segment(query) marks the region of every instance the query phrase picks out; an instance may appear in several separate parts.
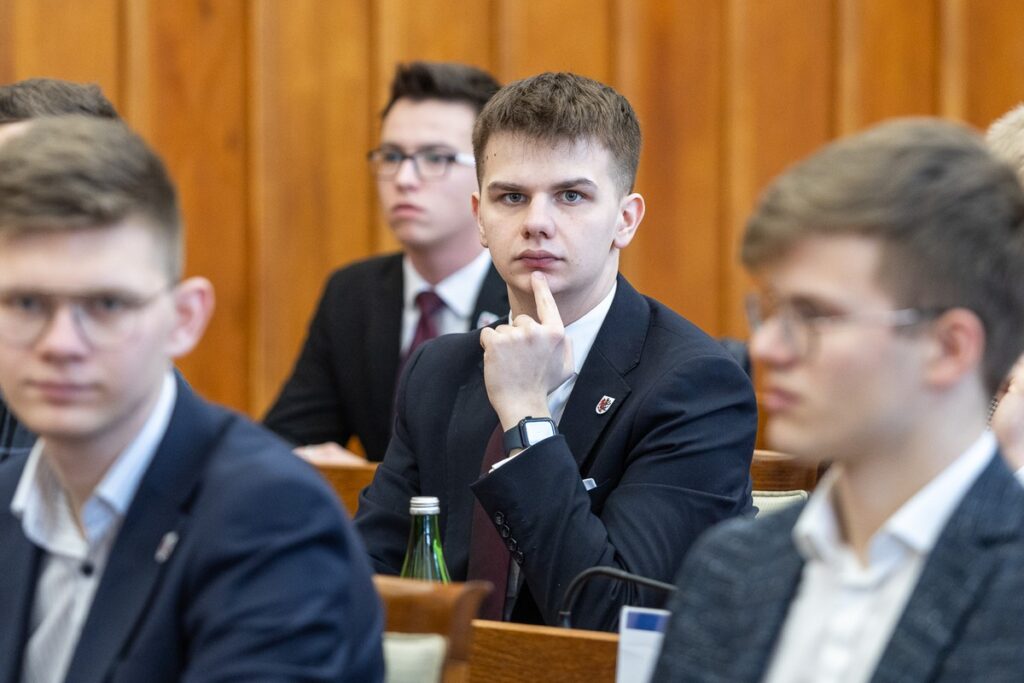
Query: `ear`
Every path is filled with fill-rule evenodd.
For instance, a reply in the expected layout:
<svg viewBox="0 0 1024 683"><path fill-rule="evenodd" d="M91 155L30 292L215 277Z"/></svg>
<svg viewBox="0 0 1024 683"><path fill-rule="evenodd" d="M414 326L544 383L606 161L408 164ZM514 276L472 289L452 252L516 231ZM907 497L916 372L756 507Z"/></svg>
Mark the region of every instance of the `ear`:
<svg viewBox="0 0 1024 683"><path fill-rule="evenodd" d="M940 315L931 325L932 348L926 362L926 381L932 386L938 388L948 388L964 380L966 376L973 374L981 377L986 336L983 324L974 312L964 308L954 308Z"/></svg>
<svg viewBox="0 0 1024 683"><path fill-rule="evenodd" d="M168 353L170 357L177 358L188 354L200 341L214 310L214 290L209 280L199 277L191 277L176 285L172 293L175 316L174 324L168 339Z"/></svg>
<svg viewBox="0 0 1024 683"><path fill-rule="evenodd" d="M486 248L488 247L486 236L480 216L480 194L479 191L472 193L471 200L472 212L477 222L481 245Z"/></svg>
<svg viewBox="0 0 1024 683"><path fill-rule="evenodd" d="M633 193L626 196L620 201L617 225L613 243L614 247L621 250L631 242L643 218L645 211L645 203L643 197L637 193Z"/></svg>

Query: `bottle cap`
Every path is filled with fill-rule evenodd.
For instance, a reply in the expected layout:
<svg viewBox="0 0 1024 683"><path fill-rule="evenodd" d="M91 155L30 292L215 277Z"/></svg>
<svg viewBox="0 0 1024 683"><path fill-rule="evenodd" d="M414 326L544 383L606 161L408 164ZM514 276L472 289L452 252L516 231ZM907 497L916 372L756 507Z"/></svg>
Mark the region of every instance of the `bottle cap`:
<svg viewBox="0 0 1024 683"><path fill-rule="evenodd" d="M440 506L438 497L428 496L417 496L411 498L409 511L411 515L427 515L440 513Z"/></svg>

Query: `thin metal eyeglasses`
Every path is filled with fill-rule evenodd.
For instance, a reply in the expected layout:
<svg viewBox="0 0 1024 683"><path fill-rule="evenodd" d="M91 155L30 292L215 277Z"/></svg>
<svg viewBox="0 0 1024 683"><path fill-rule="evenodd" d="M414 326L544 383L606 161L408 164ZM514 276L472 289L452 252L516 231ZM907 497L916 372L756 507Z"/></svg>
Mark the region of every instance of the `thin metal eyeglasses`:
<svg viewBox="0 0 1024 683"><path fill-rule="evenodd" d="M106 349L116 346L127 339L134 332L141 311L172 290L175 285L169 285L148 296L119 291L99 292L87 294L60 294L23 290L0 291L0 341L19 347L31 347L42 337L62 305L67 305L77 329L84 340L94 349Z"/></svg>
<svg viewBox="0 0 1024 683"><path fill-rule="evenodd" d="M412 160L414 169L420 178L424 180L431 180L444 177L452 164L458 164L470 167L475 167L475 160L472 154L463 152L456 152L438 149L422 149L409 154L397 148L380 148L369 151L368 159L376 175L380 178L390 178L395 176L406 159Z"/></svg>
<svg viewBox="0 0 1024 683"><path fill-rule="evenodd" d="M766 323L773 320L778 324L782 340L797 359L803 359L813 355L822 330L828 327L845 324L856 324L875 325L894 328L909 327L934 319L949 309L939 307L926 309L910 308L891 310L856 311L838 314L819 314L802 311L793 302L762 298L753 294L746 297L745 304L748 322L753 335Z"/></svg>

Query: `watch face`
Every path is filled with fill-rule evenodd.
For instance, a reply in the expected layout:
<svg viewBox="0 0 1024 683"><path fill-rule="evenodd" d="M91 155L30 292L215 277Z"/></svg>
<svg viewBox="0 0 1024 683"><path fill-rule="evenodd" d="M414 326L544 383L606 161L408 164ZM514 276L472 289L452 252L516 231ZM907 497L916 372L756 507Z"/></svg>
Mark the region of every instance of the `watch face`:
<svg viewBox="0 0 1024 683"><path fill-rule="evenodd" d="M526 440L527 444L534 444L555 434L555 430L551 422L546 420L539 420L526 422L524 426L526 431Z"/></svg>

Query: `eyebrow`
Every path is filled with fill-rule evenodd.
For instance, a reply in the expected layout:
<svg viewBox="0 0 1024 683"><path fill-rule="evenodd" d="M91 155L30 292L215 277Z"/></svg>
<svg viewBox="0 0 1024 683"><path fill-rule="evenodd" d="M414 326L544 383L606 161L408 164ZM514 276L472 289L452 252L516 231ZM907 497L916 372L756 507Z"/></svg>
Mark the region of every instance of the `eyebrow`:
<svg viewBox="0 0 1024 683"><path fill-rule="evenodd" d="M551 186L552 191L560 191L573 188L579 188L584 187L593 190L598 190L597 183L590 179L585 177L582 177L558 182ZM488 184L487 191L523 192L524 186L514 183L502 181L494 181Z"/></svg>

